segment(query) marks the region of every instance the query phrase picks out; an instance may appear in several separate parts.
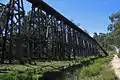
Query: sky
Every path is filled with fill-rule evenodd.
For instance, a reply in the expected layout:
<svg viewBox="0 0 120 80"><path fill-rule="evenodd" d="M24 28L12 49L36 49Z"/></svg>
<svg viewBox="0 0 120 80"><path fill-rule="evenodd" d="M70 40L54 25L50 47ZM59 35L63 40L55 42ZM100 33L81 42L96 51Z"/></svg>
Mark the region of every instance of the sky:
<svg viewBox="0 0 120 80"><path fill-rule="evenodd" d="M108 32L107 28L108 24L110 24L109 16L113 13L117 12L120 8L120 0L43 0L59 12L64 16L70 20L74 20L72 21L77 24L79 23L80 25L79 27L83 29L87 30L88 33L92 36L94 32L101 33L106 33ZM31 8L31 4L29 3L25 0L24 0L24 4L26 12L30 10ZM5 4L8 0L4 1L6 0L3 0Z"/></svg>

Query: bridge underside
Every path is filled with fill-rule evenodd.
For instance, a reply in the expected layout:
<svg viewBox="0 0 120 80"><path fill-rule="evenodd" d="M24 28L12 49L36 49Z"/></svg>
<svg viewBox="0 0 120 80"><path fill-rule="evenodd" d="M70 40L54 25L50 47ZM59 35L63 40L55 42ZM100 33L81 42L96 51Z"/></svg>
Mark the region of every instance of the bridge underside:
<svg viewBox="0 0 120 80"><path fill-rule="evenodd" d="M4 23L6 25L0 24L0 52L1 62L2 64L5 60L9 60L11 62L12 60L16 60L16 59L21 61L25 59L44 59L59 60L63 60L81 57L95 56L99 56L100 55L98 51L99 47L103 52L103 55L107 55L107 54L103 48L91 37L89 35L79 28L74 24L51 7L49 5L42 1L38 2L38 0L27 0L32 3L33 3L32 8L32 9L28 15L24 15L24 11L23 2L22 0L10 0L10 1L9 5L5 6L6 5L1 5L2 9L0 12L0 17L1 19L3 18L6 20L1 20L0 19L0 23ZM36 2L41 4L36 4Z"/></svg>

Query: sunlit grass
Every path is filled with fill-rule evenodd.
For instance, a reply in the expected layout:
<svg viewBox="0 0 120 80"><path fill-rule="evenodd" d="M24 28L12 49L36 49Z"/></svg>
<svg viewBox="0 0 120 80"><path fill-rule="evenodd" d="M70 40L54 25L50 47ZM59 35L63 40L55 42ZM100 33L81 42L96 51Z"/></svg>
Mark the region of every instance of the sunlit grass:
<svg viewBox="0 0 120 80"><path fill-rule="evenodd" d="M67 61L47 61L43 62L39 60L36 60L36 62L35 60L36 65L33 65L26 63L23 65L18 64L12 65L1 65L0 67L1 71L2 69L5 70L6 68L6 71L9 71L8 74L2 75L0 75L0 79L5 80L7 80L7 78L12 78L10 79L13 80L42 80L40 79L45 72L50 71L59 71L61 69L66 68L73 65L80 64L82 60L83 61L87 61L90 60L91 57L89 57L87 58L82 59ZM71 80L73 78L78 78L79 80L86 79L84 80L89 80L88 76L89 77L93 78L100 77L101 77L101 72L105 66L104 67L105 63L106 63L110 61L112 59L109 57L105 57L107 58L103 58L97 59L96 60L89 62L93 65L86 66L88 67L83 67L83 68L78 70L76 73L77 74L71 74L67 75L69 74L65 75L64 79L65 78L68 78L65 80ZM32 62L33 64L34 62L34 61ZM3 78L6 77L6 79ZM13 78L15 78L15 79L11 79ZM97 80L96 78L95 80Z"/></svg>
<svg viewBox="0 0 120 80"><path fill-rule="evenodd" d="M76 60L66 61L42 61L38 60L31 62L34 63L35 61L36 65L33 65L26 63L23 65L18 64L14 64L8 65L9 64L0 65L0 70L4 72L9 72L6 74L0 74L0 80L36 80L42 77L43 74L48 71L58 71L64 68L66 68L70 66L74 65L81 62L81 59L77 59L79 60L74 61ZM32 79L33 78L35 79Z"/></svg>
<svg viewBox="0 0 120 80"><path fill-rule="evenodd" d="M116 77L113 70L110 68L109 63L112 59L112 56L107 56L109 57L101 58L97 59L92 62L94 64L81 68L83 69L79 69L76 73L78 80L116 80Z"/></svg>

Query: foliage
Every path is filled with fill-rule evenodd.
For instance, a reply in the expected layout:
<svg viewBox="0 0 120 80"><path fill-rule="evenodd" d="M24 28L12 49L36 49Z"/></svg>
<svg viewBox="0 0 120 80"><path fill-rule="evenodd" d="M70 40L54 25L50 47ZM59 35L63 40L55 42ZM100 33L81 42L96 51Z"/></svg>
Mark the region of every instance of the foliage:
<svg viewBox="0 0 120 80"><path fill-rule="evenodd" d="M110 69L108 65L109 61L113 60L112 59L112 55L110 56L109 56L105 58L101 58L94 61L93 64L86 67L84 67L81 69L80 69L76 72L78 79L79 80L115 80L116 77L115 76L114 71Z"/></svg>
<svg viewBox="0 0 120 80"><path fill-rule="evenodd" d="M98 33L100 34L94 33L93 38L97 40L102 47L107 51L113 51L114 47L110 45L113 45L114 43L114 37L116 36L112 37L114 36L110 34L112 33L103 34L105 33Z"/></svg>
<svg viewBox="0 0 120 80"><path fill-rule="evenodd" d="M108 26L107 28L109 29L107 30L111 32L107 33L98 33L100 34L94 33L93 39L94 38L108 51L113 51L114 49L113 45L114 46L120 47L120 34L119 36L120 32L120 11L119 11L115 13L114 13L110 16L109 17L109 18L111 22Z"/></svg>
<svg viewBox="0 0 120 80"><path fill-rule="evenodd" d="M89 77L99 75L101 68L102 70L103 65L101 65L98 63L94 64L92 66L83 68L80 75L82 75L84 78L84 76Z"/></svg>
<svg viewBox="0 0 120 80"><path fill-rule="evenodd" d="M109 70L107 69L101 72L101 77L102 75L103 80L116 80L116 77L113 70Z"/></svg>
<svg viewBox="0 0 120 80"><path fill-rule="evenodd" d="M34 62L38 63L36 64L38 65L32 65L28 64L22 65L5 65L7 66L3 65L3 67L1 64L0 69L6 69L6 71L10 71L9 74L5 75L0 75L0 79L3 80L42 80L41 78L43 73L49 71L60 71L58 70L62 68L59 68L63 66L66 67L71 66L75 64L76 63L81 63L81 60L65 61L57 61L41 62L38 60ZM86 67L82 67L84 68L78 70L76 73L77 74L69 74L63 75L66 77L63 77L67 79L65 80L73 80L77 77L76 76L81 80L81 78L87 78L86 80L88 80L88 76L89 77L95 77L103 74L102 71L104 71L105 63L107 64L110 60L111 61L112 58L110 58L114 56L108 56L108 57L97 59L93 61L90 62L93 64ZM83 60L82 61L87 61L88 60L91 58L89 57L87 58L86 58ZM113 77L113 75L111 74L108 74L108 76L111 75L112 79ZM103 77L107 78L105 76L101 76ZM94 79L92 80L96 80L98 79ZM104 80L103 78L101 79L100 80L102 80L103 79ZM108 72L107 70L106 73ZM112 73L112 71L110 72ZM110 78L109 80L111 80Z"/></svg>
<svg viewBox="0 0 120 80"><path fill-rule="evenodd" d="M77 64L82 62L83 61L89 61L91 57L92 58L94 57L92 56L87 58L82 58L74 60L68 61L47 61L43 62L39 60L35 60L35 63L38 65L32 65L31 63L31 65L27 63L23 65L16 64L12 65L0 65L0 69L4 71L5 73L6 71L10 73L4 75L0 74L0 79L5 80L9 80L10 77L12 80L38 80L36 79L40 80L40 79L45 72L50 71L59 71L61 69L66 68L73 65L77 65ZM66 74L64 78L66 77L67 78L71 78L71 79L73 78L71 74L69 75Z"/></svg>
<svg viewBox="0 0 120 80"><path fill-rule="evenodd" d="M10 72L6 75L0 75L0 80L40 80L40 78L41 76L34 74L34 76L31 72L23 73L20 74L16 72Z"/></svg>
<svg viewBox="0 0 120 80"><path fill-rule="evenodd" d="M120 52L117 54L120 59Z"/></svg>
<svg viewBox="0 0 120 80"><path fill-rule="evenodd" d="M0 80L10 80L8 79L13 80L40 80L40 79L44 73L44 72L51 71L59 71L64 65L64 67L68 67L77 64L75 63L80 63L81 61L81 59L77 60L65 61L48 61L42 62L39 60L37 60L35 61L37 65L31 65L27 63L24 65L14 64L16 65L0 65L0 69L5 71L9 71L9 73L5 75L0 74ZM90 58L86 59L84 60L89 60Z"/></svg>
<svg viewBox="0 0 120 80"><path fill-rule="evenodd" d="M112 14L109 18L110 19L112 23L108 26L108 29L112 30L116 30L120 28L120 11L117 12Z"/></svg>

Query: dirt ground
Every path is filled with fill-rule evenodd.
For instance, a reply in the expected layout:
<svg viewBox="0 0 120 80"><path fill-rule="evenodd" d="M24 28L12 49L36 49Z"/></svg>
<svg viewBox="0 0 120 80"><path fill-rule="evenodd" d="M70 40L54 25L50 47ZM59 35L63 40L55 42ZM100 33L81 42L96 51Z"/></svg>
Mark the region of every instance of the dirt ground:
<svg viewBox="0 0 120 80"><path fill-rule="evenodd" d="M112 69L114 70L115 74L119 80L120 80L120 57L119 59L117 55L114 55L113 60L111 62Z"/></svg>

